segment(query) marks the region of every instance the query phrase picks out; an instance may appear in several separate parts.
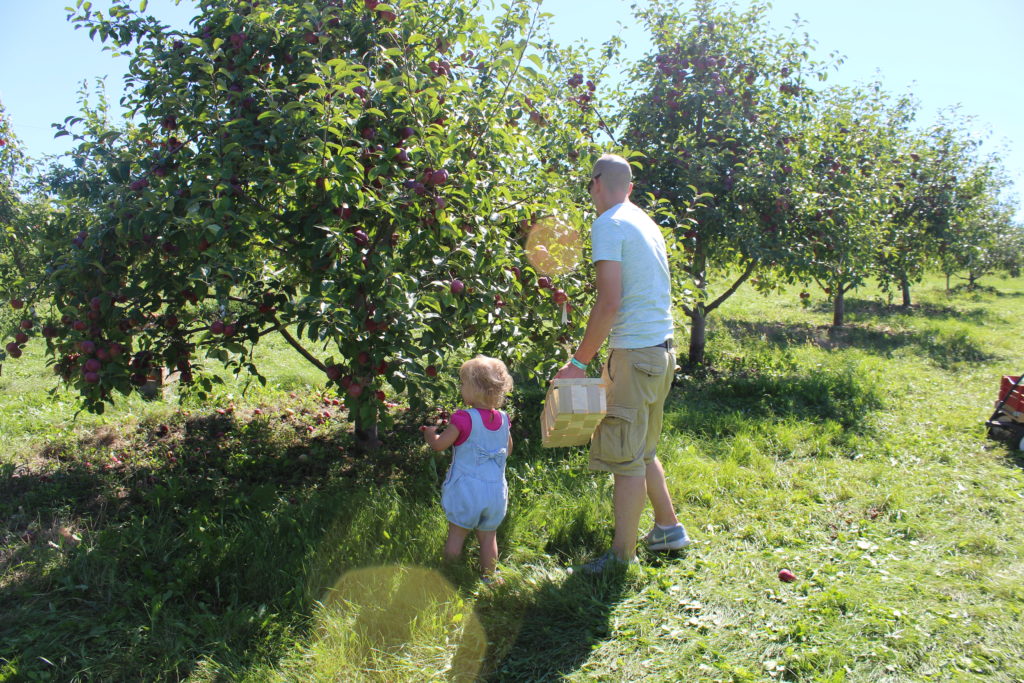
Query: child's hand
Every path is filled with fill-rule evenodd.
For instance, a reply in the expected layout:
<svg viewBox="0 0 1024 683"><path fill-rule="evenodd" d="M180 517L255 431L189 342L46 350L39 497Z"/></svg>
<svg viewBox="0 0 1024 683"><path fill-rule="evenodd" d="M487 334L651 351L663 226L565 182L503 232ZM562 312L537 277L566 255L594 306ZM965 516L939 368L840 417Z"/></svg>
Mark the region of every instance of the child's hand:
<svg viewBox="0 0 1024 683"><path fill-rule="evenodd" d="M433 425L425 425L420 427L420 430L423 435L425 440L428 444L431 443L437 439L437 426Z"/></svg>

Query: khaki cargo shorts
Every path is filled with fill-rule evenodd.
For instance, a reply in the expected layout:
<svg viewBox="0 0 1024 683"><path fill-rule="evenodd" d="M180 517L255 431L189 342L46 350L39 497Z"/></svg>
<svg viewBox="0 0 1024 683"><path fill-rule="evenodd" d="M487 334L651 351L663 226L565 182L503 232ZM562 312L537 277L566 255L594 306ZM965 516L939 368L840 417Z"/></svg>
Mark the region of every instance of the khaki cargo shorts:
<svg viewBox="0 0 1024 683"><path fill-rule="evenodd" d="M664 403L670 390L675 368L675 357L672 351L661 346L636 349L612 349L601 375L607 384L607 415L599 425L592 438L590 450L590 469L628 476L644 476L647 464L654 460L662 428Z"/></svg>

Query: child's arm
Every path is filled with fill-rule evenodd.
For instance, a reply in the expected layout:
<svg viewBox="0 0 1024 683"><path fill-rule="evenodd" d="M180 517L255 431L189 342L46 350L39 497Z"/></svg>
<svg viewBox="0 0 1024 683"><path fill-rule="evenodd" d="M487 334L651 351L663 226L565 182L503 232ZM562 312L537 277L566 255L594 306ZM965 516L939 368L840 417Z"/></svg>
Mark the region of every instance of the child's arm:
<svg viewBox="0 0 1024 683"><path fill-rule="evenodd" d="M437 434L437 426L423 426L420 428L423 433L426 442L434 451L442 451L452 446L457 439L460 433L459 429L451 422L441 434Z"/></svg>

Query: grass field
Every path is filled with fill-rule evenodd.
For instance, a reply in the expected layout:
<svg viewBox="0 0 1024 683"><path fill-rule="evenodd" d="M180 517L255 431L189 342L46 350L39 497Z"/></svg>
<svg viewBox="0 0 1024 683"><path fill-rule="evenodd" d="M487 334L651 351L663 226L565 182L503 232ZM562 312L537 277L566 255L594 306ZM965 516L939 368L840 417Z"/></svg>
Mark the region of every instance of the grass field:
<svg viewBox="0 0 1024 683"><path fill-rule="evenodd" d="M584 450L542 450L536 434L537 390L520 389L514 399L516 449L509 463L510 513L499 533L504 584L486 587L476 579L472 543L466 565L443 566L439 559L446 526L437 498L447 459L424 448L411 422L400 421L384 452L371 460L353 453L345 420L322 397L317 373L282 346L261 349L271 383L265 388L230 380L209 404L127 401L102 416L77 415L70 395L46 393L53 384L38 347L2 367L0 396L0 680L489 681L875 681L1024 680L1024 454L984 438L984 427L1002 375L1023 372L1024 279L988 279L981 291L946 294L938 277L916 288L917 306L904 312L871 288L854 292L847 303L848 329L829 335L829 305L819 297L802 306L795 290L768 299L744 289L709 321L709 358L716 369L706 377L681 377L669 400L662 456L680 515L697 543L674 556L641 555L642 566L599 579L563 571L605 550L610 542L610 481L586 471ZM787 585L776 578L784 566L798 577Z"/></svg>

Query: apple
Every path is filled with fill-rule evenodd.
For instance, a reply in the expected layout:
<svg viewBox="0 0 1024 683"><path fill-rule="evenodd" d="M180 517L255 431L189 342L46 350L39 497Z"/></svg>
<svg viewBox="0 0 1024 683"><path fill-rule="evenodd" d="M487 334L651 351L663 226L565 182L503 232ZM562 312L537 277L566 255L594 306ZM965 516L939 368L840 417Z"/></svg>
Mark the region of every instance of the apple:
<svg viewBox="0 0 1024 683"><path fill-rule="evenodd" d="M446 207L447 203L446 199L443 197L435 197L434 199L435 205L437 210L442 210Z"/></svg>
<svg viewBox="0 0 1024 683"><path fill-rule="evenodd" d="M98 372L86 372L84 375L84 379L86 383L94 384L98 383L100 378Z"/></svg>
<svg viewBox="0 0 1024 683"><path fill-rule="evenodd" d="M47 338L51 338L57 335L57 331L54 327L47 325L42 328L42 332L43 336Z"/></svg>
<svg viewBox="0 0 1024 683"><path fill-rule="evenodd" d="M236 332L236 328L234 324L229 323L224 325L224 336L229 337L233 336Z"/></svg>
<svg viewBox="0 0 1024 683"><path fill-rule="evenodd" d="M326 368L325 372L327 376L330 381L337 381L342 375L342 367L339 365L331 365Z"/></svg>
<svg viewBox="0 0 1024 683"><path fill-rule="evenodd" d="M367 126L369 127L364 127L361 131L361 136L365 139L369 140L374 138L376 134L375 128Z"/></svg>
<svg viewBox="0 0 1024 683"><path fill-rule="evenodd" d="M23 330L30 330L33 326L33 322L28 319L23 319L20 323L20 328Z"/></svg>
<svg viewBox="0 0 1024 683"><path fill-rule="evenodd" d="M552 291L552 298L556 304L565 304L568 300L566 293L561 289L557 289Z"/></svg>
<svg viewBox="0 0 1024 683"><path fill-rule="evenodd" d="M141 178L130 183L129 188L134 191L139 191L149 186L149 181L145 178Z"/></svg>
<svg viewBox="0 0 1024 683"><path fill-rule="evenodd" d="M179 325L179 319L174 315L168 315L164 320L164 326L168 329L173 329Z"/></svg>
<svg viewBox="0 0 1024 683"><path fill-rule="evenodd" d="M550 289L552 286L552 282L550 277L544 276L540 276L537 281L538 287L544 289Z"/></svg>
<svg viewBox="0 0 1024 683"><path fill-rule="evenodd" d="M304 34L304 38L307 43L312 45L313 44L318 44L319 40L318 36L313 31L309 31Z"/></svg>
<svg viewBox="0 0 1024 683"><path fill-rule="evenodd" d="M375 10L378 5L380 4L380 0L364 0L364 3L367 10Z"/></svg>
<svg viewBox="0 0 1024 683"><path fill-rule="evenodd" d="M425 371L428 377L436 377L438 373L437 367L431 365L426 368Z"/></svg>
<svg viewBox="0 0 1024 683"><path fill-rule="evenodd" d="M395 13L388 10L378 10L378 16L383 20L389 22L393 22L398 17Z"/></svg>
<svg viewBox="0 0 1024 683"><path fill-rule="evenodd" d="M16 343L21 344L25 344L28 340L28 335L23 332L16 333L14 338Z"/></svg>
<svg viewBox="0 0 1024 683"><path fill-rule="evenodd" d="M87 372L97 372L102 368L102 363L98 359L92 358L85 362L83 369Z"/></svg>
<svg viewBox="0 0 1024 683"><path fill-rule="evenodd" d="M779 580L783 582L790 583L796 581L796 576L793 572L788 569L783 569L779 571L778 576Z"/></svg>
<svg viewBox="0 0 1024 683"><path fill-rule="evenodd" d="M366 246L369 242L369 238L366 232L362 230L357 229L352 233L355 241L358 246Z"/></svg>
<svg viewBox="0 0 1024 683"><path fill-rule="evenodd" d="M347 389L347 394L353 398L357 398L362 395L364 389L362 385L357 382L353 382Z"/></svg>
<svg viewBox="0 0 1024 683"><path fill-rule="evenodd" d="M461 280L457 279L453 279L450 284L450 289L453 294L458 295L462 294L465 290L465 285Z"/></svg>
<svg viewBox="0 0 1024 683"><path fill-rule="evenodd" d="M24 305L23 300L16 298L10 300L10 305L15 309L21 309Z"/></svg>
<svg viewBox="0 0 1024 683"><path fill-rule="evenodd" d="M377 375L382 375L386 374L388 369L388 365L386 361L381 361L378 365L375 370Z"/></svg>
<svg viewBox="0 0 1024 683"><path fill-rule="evenodd" d="M409 163L410 159L409 155L407 150L403 148L398 148L394 155L395 160L400 163L404 164Z"/></svg>
<svg viewBox="0 0 1024 683"><path fill-rule="evenodd" d="M442 185L446 183L449 178L449 172L445 169L440 169L433 172L430 177L431 183L435 185Z"/></svg>
<svg viewBox="0 0 1024 683"><path fill-rule="evenodd" d="M383 402L386 398L386 393L382 390L378 390L376 393L376 397L379 401Z"/></svg>
<svg viewBox="0 0 1024 683"><path fill-rule="evenodd" d="M404 140L407 139L415 134L415 132L413 128L407 126L400 129L398 134L399 134L400 139Z"/></svg>
<svg viewBox="0 0 1024 683"><path fill-rule="evenodd" d="M216 334L223 334L225 330L225 325L223 321L217 320L212 323L210 327L211 333Z"/></svg>
<svg viewBox="0 0 1024 683"><path fill-rule="evenodd" d="M95 352L96 346L94 342L89 340L86 340L79 342L78 347L82 354L91 354Z"/></svg>

